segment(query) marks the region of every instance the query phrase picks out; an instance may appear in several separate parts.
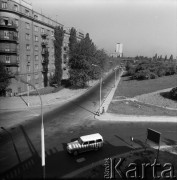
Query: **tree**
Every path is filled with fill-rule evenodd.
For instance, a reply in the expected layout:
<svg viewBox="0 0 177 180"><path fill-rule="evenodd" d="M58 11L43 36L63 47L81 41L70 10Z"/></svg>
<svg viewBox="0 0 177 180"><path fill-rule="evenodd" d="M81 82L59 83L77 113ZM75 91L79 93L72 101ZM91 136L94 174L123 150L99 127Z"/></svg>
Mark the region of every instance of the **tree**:
<svg viewBox="0 0 177 180"><path fill-rule="evenodd" d="M167 60L167 55L165 55L165 59L163 60Z"/></svg>
<svg viewBox="0 0 177 180"><path fill-rule="evenodd" d="M69 44L69 56L71 57L74 51L75 46L77 43L76 31L75 28L72 27L70 31Z"/></svg>
<svg viewBox="0 0 177 180"><path fill-rule="evenodd" d="M173 61L173 55L171 55L169 59L169 60Z"/></svg>
<svg viewBox="0 0 177 180"><path fill-rule="evenodd" d="M93 63L94 59L95 49L94 45L91 40L88 33L87 33L85 38L80 41L81 42L76 43L74 48L72 50L72 55L69 60L69 69L70 79L69 77L70 84L76 87L85 87L87 83L87 81L91 79L90 76L92 68L93 69L91 64Z"/></svg>
<svg viewBox="0 0 177 180"><path fill-rule="evenodd" d="M55 38L54 42L55 54L55 73L53 82L57 84L59 86L61 85L62 73L62 46L63 42L64 34L63 28L58 26L59 27L56 27L54 32Z"/></svg>
<svg viewBox="0 0 177 180"><path fill-rule="evenodd" d="M3 64L0 60L0 93L1 97L3 95L5 95L6 90L10 82L10 76L6 69L5 70L4 62Z"/></svg>
<svg viewBox="0 0 177 180"><path fill-rule="evenodd" d="M153 60L157 60L157 52L153 58Z"/></svg>

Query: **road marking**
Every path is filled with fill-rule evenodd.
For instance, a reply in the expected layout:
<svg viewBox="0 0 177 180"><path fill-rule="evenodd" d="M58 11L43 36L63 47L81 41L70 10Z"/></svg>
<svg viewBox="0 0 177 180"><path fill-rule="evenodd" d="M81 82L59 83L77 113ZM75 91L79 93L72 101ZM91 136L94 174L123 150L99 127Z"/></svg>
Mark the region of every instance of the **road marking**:
<svg viewBox="0 0 177 180"><path fill-rule="evenodd" d="M76 162L80 163L85 161L86 160L83 156L82 158L77 159Z"/></svg>

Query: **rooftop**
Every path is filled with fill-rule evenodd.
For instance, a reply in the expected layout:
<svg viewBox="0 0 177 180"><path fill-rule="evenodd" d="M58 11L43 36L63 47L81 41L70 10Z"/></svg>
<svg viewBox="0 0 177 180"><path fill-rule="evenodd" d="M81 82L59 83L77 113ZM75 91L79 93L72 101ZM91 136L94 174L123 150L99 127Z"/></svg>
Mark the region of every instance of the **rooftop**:
<svg viewBox="0 0 177 180"><path fill-rule="evenodd" d="M103 137L98 133L96 133L94 134L82 136L80 137L82 141L89 141L99 139L103 139Z"/></svg>

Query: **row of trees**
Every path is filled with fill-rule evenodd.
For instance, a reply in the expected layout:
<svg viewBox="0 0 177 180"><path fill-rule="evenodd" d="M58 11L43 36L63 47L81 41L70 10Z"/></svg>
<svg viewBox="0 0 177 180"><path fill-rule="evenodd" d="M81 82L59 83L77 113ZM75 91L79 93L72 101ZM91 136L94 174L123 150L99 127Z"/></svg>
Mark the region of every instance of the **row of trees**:
<svg viewBox="0 0 177 180"><path fill-rule="evenodd" d="M69 82L72 86L76 87L80 87L82 88L86 86L87 86L87 82L90 80L98 79L100 76L100 72L107 71L110 66L109 62L116 63L114 58L114 60L107 56L107 54L102 50L97 49L93 42L90 38L88 32L85 37L78 42L76 36L76 30L72 27L69 42L69 76L70 74Z"/></svg>
<svg viewBox="0 0 177 180"><path fill-rule="evenodd" d="M173 61L174 60L173 55L170 55L169 59L168 59L166 54L164 58L163 59L162 55L157 55L157 52L154 57L153 55L152 59L151 57L143 56L137 56L136 55L135 60L168 60Z"/></svg>
<svg viewBox="0 0 177 180"><path fill-rule="evenodd" d="M127 75L131 76L132 79L142 80L147 79L154 79L158 77L172 75L177 73L177 69L176 62L172 61L158 60L150 59L144 59L135 63L131 62L127 62L126 66L127 74Z"/></svg>

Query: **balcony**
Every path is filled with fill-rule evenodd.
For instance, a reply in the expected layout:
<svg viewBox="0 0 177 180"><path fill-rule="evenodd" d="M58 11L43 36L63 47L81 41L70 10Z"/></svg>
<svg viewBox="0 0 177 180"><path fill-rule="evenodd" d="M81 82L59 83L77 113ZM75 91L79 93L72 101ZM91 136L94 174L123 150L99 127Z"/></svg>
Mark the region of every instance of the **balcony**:
<svg viewBox="0 0 177 180"><path fill-rule="evenodd" d="M42 46L47 46L48 44L48 42L46 41L44 41L42 42L41 43Z"/></svg>
<svg viewBox="0 0 177 180"><path fill-rule="evenodd" d="M16 78L14 77L19 75L19 74L18 70L17 72L13 72L9 71L9 78Z"/></svg>
<svg viewBox="0 0 177 180"><path fill-rule="evenodd" d="M45 38L49 35L48 34L44 32L40 34L42 35L41 36Z"/></svg>
<svg viewBox="0 0 177 180"><path fill-rule="evenodd" d="M19 67L19 60L15 59L17 60L8 60L7 62L7 59L4 63L4 66L9 67Z"/></svg>
<svg viewBox="0 0 177 180"><path fill-rule="evenodd" d="M44 73L48 72L48 67L47 66L43 66L42 72Z"/></svg>
<svg viewBox="0 0 177 180"><path fill-rule="evenodd" d="M0 48L0 54L18 54L18 52L17 48L11 49L12 48L6 49L4 49Z"/></svg>
<svg viewBox="0 0 177 180"><path fill-rule="evenodd" d="M46 50L42 50L41 53L43 55L47 54L48 53L48 49L44 49Z"/></svg>
<svg viewBox="0 0 177 180"><path fill-rule="evenodd" d="M19 67L19 62L13 62L7 63L6 61L5 66L8 67Z"/></svg>
<svg viewBox="0 0 177 180"><path fill-rule="evenodd" d="M8 37L3 35L0 35L0 40L2 41L11 42L20 43L18 41L18 37L16 36L12 36Z"/></svg>
<svg viewBox="0 0 177 180"><path fill-rule="evenodd" d="M13 30L18 31L18 26L15 24L7 24L3 23L1 24L0 25L0 29L9 29Z"/></svg>

